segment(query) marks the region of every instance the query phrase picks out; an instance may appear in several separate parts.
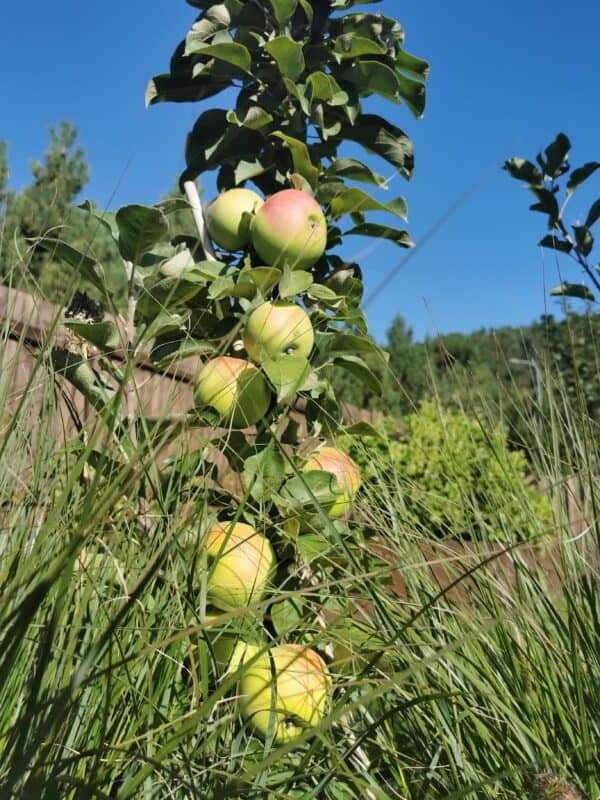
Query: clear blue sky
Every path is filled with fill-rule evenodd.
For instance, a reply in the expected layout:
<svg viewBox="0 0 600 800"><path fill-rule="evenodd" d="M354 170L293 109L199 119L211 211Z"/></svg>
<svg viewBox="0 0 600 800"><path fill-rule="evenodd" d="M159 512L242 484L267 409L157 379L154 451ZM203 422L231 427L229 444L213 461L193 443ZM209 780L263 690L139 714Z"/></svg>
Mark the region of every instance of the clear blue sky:
<svg viewBox="0 0 600 800"><path fill-rule="evenodd" d="M505 0L501 3L437 0L409 3L388 0L364 8L397 17L406 29L406 49L431 61L425 118L416 121L404 107L377 107L413 137L417 166L413 180L393 179L388 196L404 195L408 200L410 233L418 243L458 197L481 177L479 186L366 309L373 334L381 341L395 313L403 314L419 339L438 332L467 331L482 327L528 323L547 310L560 311L546 293L558 280L554 255L535 246L544 231L544 218L527 210L531 198L499 166L510 155L532 156L562 130L572 138L574 164L600 158L600 94L597 77L600 72L600 5L581 0L565 4L550 0ZM53 3L8 4L3 11L0 38L1 109L0 138L10 141L11 184L15 189L29 182L29 162L42 156L48 144L48 127L66 118L76 124L93 176L83 195L113 209L127 202L154 203L174 184L182 166L185 135L204 106L165 104L145 110L143 97L148 78L167 69L170 55L197 15L183 0L105 0L100 5L61 0ZM386 243L372 251L372 240L353 239L345 254L360 255L368 295L406 253ZM572 200L567 221L586 215L592 190ZM579 278L576 267L564 262L565 275ZM600 194L600 179L594 179L595 196ZM218 107L222 102L218 96L207 102ZM207 196L214 191L207 179Z"/></svg>

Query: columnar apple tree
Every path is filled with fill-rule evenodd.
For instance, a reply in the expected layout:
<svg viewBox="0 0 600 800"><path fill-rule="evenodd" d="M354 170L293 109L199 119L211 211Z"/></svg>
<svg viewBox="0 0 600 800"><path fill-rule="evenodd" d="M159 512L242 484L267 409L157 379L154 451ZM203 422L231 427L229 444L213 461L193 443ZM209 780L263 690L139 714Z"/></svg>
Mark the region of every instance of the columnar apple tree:
<svg viewBox="0 0 600 800"><path fill-rule="evenodd" d="M270 657L287 664L294 647L310 645L313 637L323 652L324 606L346 616L345 599L326 586L341 562L356 565L353 536L346 522L361 480L353 462L335 446L336 433L343 428L339 404L328 381L332 366L345 368L379 392L378 380L365 361L386 357L369 337L361 302L363 288L360 264L345 261L336 251L346 237L384 237L403 249L413 244L402 224L408 210L404 198L380 199L388 183L360 153L364 151L409 179L414 165L412 140L392 120L408 111L419 118L424 109L427 62L406 52L401 23L381 14L351 10L354 0L187 0L201 12L171 58L170 71L149 81L147 104L169 101L201 103L201 112L187 138L181 196L150 207L131 205L106 215L86 206L112 234L122 257L129 284L129 308L121 323L69 321L75 333L107 353L120 346L130 365L149 359L157 370L171 368L177 360L194 356L202 361L194 385L195 402L184 423L209 427L240 481L237 489L216 488L212 520L202 530L208 552L208 598L216 608L227 609L253 604L254 613L265 614L267 635L293 648ZM113 429L130 459L149 430L137 405L131 372L102 362L111 379L93 368L82 353L55 351L55 363L103 414L118 399L124 409ZM77 267L111 297L100 263L63 243L51 242L56 256ZM196 215L198 236L183 236L170 226L170 216L188 202ZM218 196L201 209L196 179L215 180ZM392 102L385 116L363 110L363 101L375 95ZM305 719L311 723L323 716L323 698ZM311 649L299 654L306 663L324 662ZM279 591L304 587L308 592L282 598ZM246 715L264 712L245 703ZM324 557L334 547L338 559Z"/></svg>

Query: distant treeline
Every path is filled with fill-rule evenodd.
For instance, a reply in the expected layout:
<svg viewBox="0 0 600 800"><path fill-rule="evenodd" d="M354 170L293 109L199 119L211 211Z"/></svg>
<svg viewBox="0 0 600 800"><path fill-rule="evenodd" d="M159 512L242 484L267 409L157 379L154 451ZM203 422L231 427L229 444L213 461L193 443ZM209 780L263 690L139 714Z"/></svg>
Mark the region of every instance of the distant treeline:
<svg viewBox="0 0 600 800"><path fill-rule="evenodd" d="M549 314L525 327L505 327L442 335L419 342L414 342L412 332L402 317L396 316L388 332L384 346L389 353L389 364L384 373L379 369L384 391L379 395L368 392L352 377L340 371L336 378L336 389L345 400L363 408L373 408L398 418L410 413L424 399L435 395L443 405L471 410L483 409L487 411L501 410L510 423L512 401L523 407L538 407L543 414L545 383L551 378L559 376L565 392L596 420L600 422L600 314L569 313L559 321Z"/></svg>

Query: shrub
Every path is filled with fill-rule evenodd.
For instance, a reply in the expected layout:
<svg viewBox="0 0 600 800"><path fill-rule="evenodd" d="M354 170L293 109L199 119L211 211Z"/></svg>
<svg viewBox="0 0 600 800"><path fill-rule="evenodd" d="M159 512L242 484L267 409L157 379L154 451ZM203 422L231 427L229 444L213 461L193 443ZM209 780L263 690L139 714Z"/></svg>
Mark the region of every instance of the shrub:
<svg viewBox="0 0 600 800"><path fill-rule="evenodd" d="M448 536L511 541L517 539L529 539L550 525L551 511L549 500L527 483L527 459L522 451L509 449L506 431L500 424L490 428L458 411L439 408L433 401L424 401L417 412L405 418L406 433L399 437L390 436L391 422L387 419L380 429L381 437L364 438L349 447L352 457L357 461L366 480L376 489L379 482L393 479L401 496L407 521L437 537ZM532 530L532 518L539 522L538 531ZM374 491L372 501L379 493Z"/></svg>

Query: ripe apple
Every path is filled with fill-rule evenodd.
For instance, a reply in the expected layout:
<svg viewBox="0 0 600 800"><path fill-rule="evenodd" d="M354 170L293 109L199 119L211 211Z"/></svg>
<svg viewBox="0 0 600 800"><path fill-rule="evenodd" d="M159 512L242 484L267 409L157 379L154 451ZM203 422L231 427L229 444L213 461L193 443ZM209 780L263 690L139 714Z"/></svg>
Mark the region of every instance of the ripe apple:
<svg viewBox="0 0 600 800"><path fill-rule="evenodd" d="M310 194L296 189L285 189L270 196L257 211L251 224L251 235L253 246L265 263L275 267L289 266L294 269L308 269L321 257L325 249L327 237L327 225L325 217L319 204Z"/></svg>
<svg viewBox="0 0 600 800"><path fill-rule="evenodd" d="M243 335L244 346L249 356L255 361L260 363L261 351L265 352L271 357L284 354L292 354L308 358L314 343L314 334L311 322L307 313L298 305L292 302L284 301L264 302L250 313Z"/></svg>
<svg viewBox="0 0 600 800"><path fill-rule="evenodd" d="M250 601L260 601L264 595L275 564L275 557L270 541L251 526L243 523L218 522L207 533L207 553L210 563L210 572L207 588L207 598L212 605L222 610L234 610L247 606Z"/></svg>
<svg viewBox="0 0 600 800"><path fill-rule="evenodd" d="M210 236L216 244L227 250L234 251L244 248L250 240L250 225L252 216L264 202L257 193L249 189L241 188L234 188L218 195L204 210L207 229Z"/></svg>
<svg viewBox="0 0 600 800"><path fill-rule="evenodd" d="M321 448L312 454L302 468L303 472L318 470L326 471L333 475L341 493L327 510L328 516L333 519L341 518L350 510L352 501L361 485L360 473L357 465L347 454L333 447L321 447Z"/></svg>
<svg viewBox="0 0 600 800"><path fill-rule="evenodd" d="M332 684L331 677L324 661L314 650L299 644L285 644L273 647L265 651L261 646L246 644L242 656L238 648L232 659L232 665L241 665L240 690L240 708L242 716L265 738L271 731L275 742L285 742L295 739L308 727L319 723L325 715L327 698Z"/></svg>
<svg viewBox="0 0 600 800"><path fill-rule="evenodd" d="M254 365L244 359L222 356L206 362L196 378L194 389L194 397L197 407L210 406L231 422L234 427L242 428L254 424L264 416L271 402L271 392L265 377Z"/></svg>

